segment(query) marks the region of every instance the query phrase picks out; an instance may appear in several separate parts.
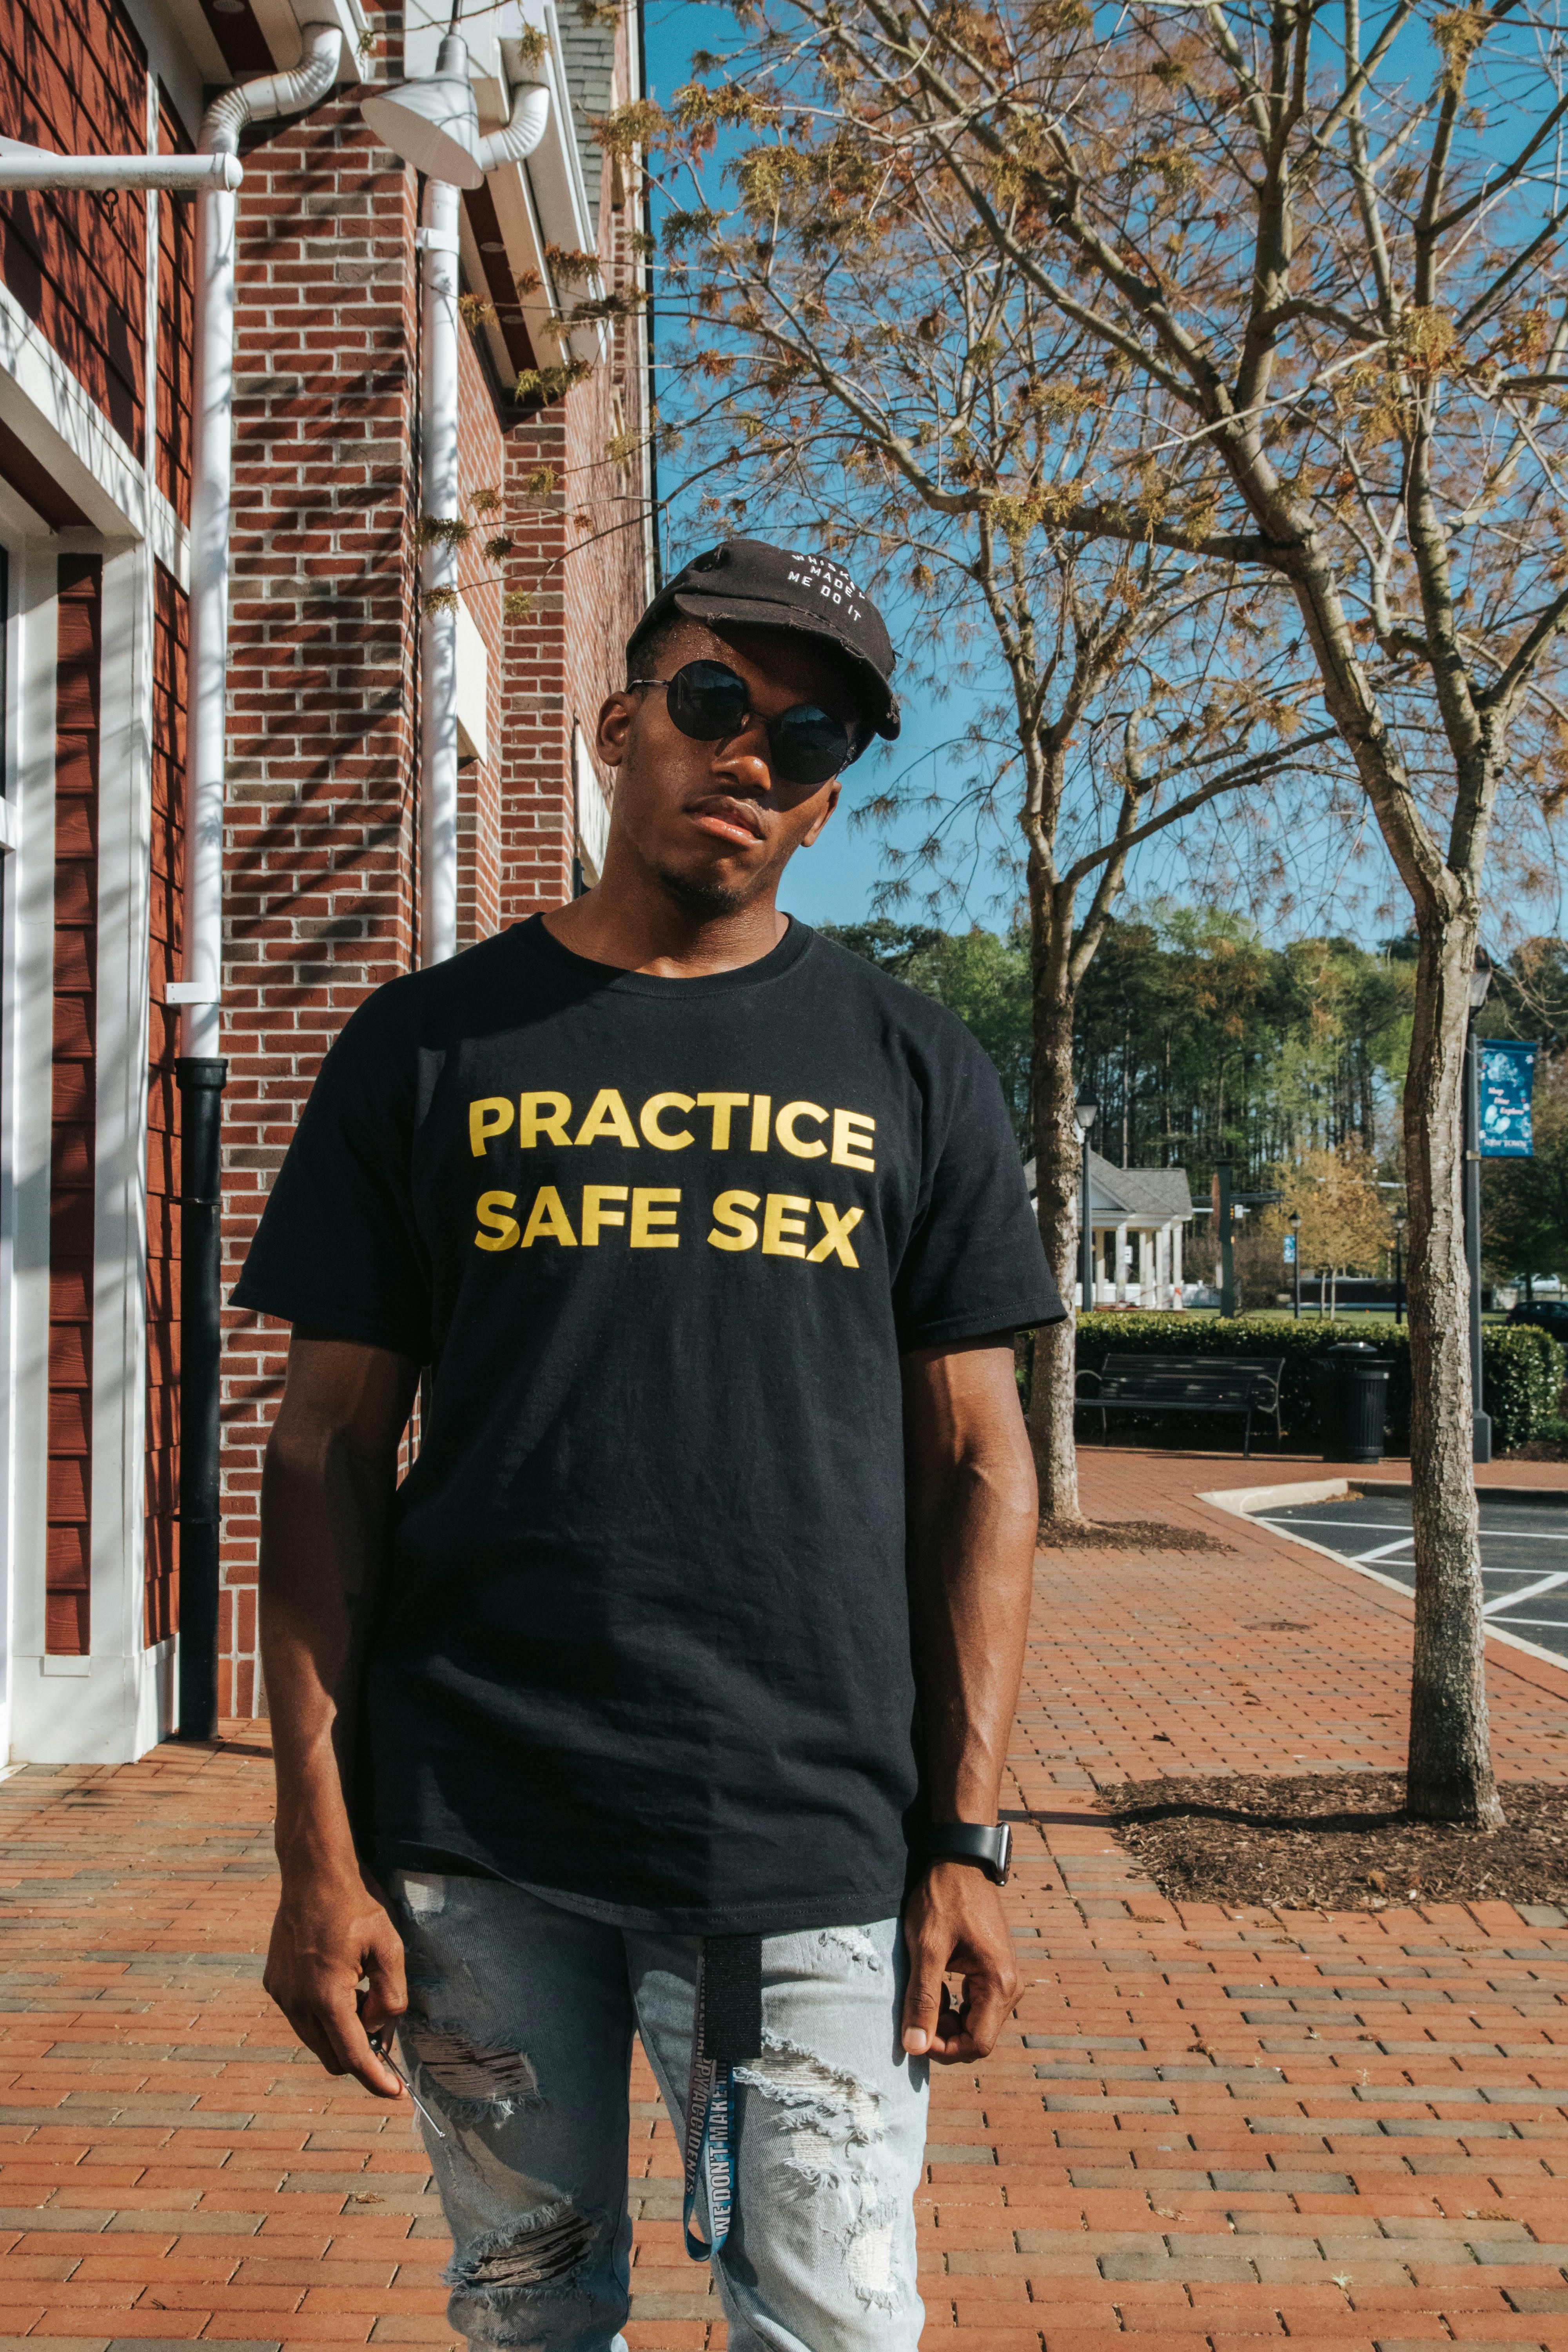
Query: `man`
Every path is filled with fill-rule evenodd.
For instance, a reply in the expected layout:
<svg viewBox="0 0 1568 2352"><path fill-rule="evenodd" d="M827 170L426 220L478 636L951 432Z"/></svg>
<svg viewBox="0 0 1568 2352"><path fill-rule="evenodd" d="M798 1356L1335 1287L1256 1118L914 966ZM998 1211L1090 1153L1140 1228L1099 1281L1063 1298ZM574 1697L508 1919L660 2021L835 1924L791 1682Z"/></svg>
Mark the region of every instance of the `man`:
<svg viewBox="0 0 1568 2352"><path fill-rule="evenodd" d="M900 725L883 623L837 565L737 540L700 559L655 599L628 646L628 684L600 712L598 752L618 774L603 880L585 897L374 993L329 1053L235 1297L296 1327L263 1487L262 1641L277 1758L281 1895L265 1981L322 2065L395 2100L394 2026L455 2241L450 2320L476 2346L608 2352L627 2313L628 2063L635 2027L685 2140L688 2247L712 2255L736 2352L909 2352L920 2336L913 2224L929 2062L973 2063L990 2051L1017 1986L1000 1897L999 1783L1021 1668L1037 1500L1013 1374L1012 1330L1059 1315L994 1071L958 1021L778 912L783 870L828 824L848 761ZM424 1366L417 1452L398 1486L399 1449Z"/></svg>

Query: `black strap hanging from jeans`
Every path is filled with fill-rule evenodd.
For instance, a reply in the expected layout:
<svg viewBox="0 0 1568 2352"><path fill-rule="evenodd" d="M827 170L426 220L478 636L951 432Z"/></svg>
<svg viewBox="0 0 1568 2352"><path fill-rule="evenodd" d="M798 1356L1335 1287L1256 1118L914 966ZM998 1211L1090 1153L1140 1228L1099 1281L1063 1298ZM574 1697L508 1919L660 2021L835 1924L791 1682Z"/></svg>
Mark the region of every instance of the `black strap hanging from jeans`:
<svg viewBox="0 0 1568 2352"><path fill-rule="evenodd" d="M688 2254L694 2260L710 2259L721 2250L729 2232L733 2210L734 2123L733 2068L760 2054L762 2044L762 1940L759 1935L705 1937L700 1956L684 2155L684 2229ZM705 2243L693 2228L699 2176L705 2168L712 2242Z"/></svg>

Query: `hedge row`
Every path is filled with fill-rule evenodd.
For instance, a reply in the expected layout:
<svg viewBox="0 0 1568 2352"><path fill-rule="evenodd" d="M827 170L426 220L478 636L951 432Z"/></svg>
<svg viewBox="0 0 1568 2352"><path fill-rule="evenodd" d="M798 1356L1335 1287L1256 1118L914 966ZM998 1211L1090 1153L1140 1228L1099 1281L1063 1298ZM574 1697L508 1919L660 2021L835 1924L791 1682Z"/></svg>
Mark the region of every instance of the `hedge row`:
<svg viewBox="0 0 1568 2352"><path fill-rule="evenodd" d="M1285 1322L1247 1315L1226 1319L1209 1315L1142 1311L1132 1313L1095 1312L1079 1318L1077 1339L1077 1369L1099 1370L1110 1352L1285 1358L1280 1402L1287 1436L1300 1444L1321 1442L1318 1394L1311 1370L1313 1360L1345 1340L1367 1340L1391 1363L1389 1442L1394 1448L1408 1443L1410 1377L1408 1326L1359 1315L1352 1321L1314 1317ZM1483 1335L1484 1400L1499 1448L1510 1448L1527 1441L1559 1412L1566 1364L1564 1347L1539 1327L1486 1326Z"/></svg>

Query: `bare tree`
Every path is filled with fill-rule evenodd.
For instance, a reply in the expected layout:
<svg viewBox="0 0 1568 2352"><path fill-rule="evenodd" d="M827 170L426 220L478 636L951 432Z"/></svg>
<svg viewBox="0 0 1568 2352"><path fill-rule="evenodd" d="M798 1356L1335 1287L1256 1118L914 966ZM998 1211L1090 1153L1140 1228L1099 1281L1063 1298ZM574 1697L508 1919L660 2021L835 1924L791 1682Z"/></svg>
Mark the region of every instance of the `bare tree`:
<svg viewBox="0 0 1568 2352"><path fill-rule="evenodd" d="M1287 594L1321 699L1409 898L1420 945L1404 1125L1410 1197L1413 1483L1417 1584L1407 1800L1417 1816L1485 1827L1500 1822L1484 1693L1459 1152L1461 1068L1488 855L1502 795L1515 836L1552 814L1568 719L1564 685L1563 423L1568 339L1557 243L1568 224L1563 145L1568 106L1552 10L1397 0L1369 27L1359 1L1138 0L1109 15L1070 0L1011 0L984 9L946 0L794 0L775 23L751 14L764 68L786 83L806 53L822 65L808 117L813 146L854 151L863 187L940 177L972 248L991 252L1099 352L1111 394L1098 471L1079 474L1053 507L1053 528L1100 542L1193 551ZM734 63L713 62L710 113L742 80Z"/></svg>
<svg viewBox="0 0 1568 2352"><path fill-rule="evenodd" d="M683 363L665 356L667 374L685 367L686 446L710 494L696 506L696 524L789 516L915 604L929 669L964 656L995 689L991 706L951 751L949 777L926 795L924 838L895 875L891 896L908 895L912 867L942 868L994 823L1027 893L1033 973L1032 1129L1041 1231L1059 1288L1069 1301L1078 1262L1079 1139L1074 1118L1073 1037L1076 998L1138 846L1238 793L1258 802L1269 779L1320 752L1333 730L1299 730L1303 687L1268 618L1226 574L1157 532L1113 544L1088 540L1062 521L1108 460L1110 399L1096 340L1062 317L1015 262L975 236L971 208L941 172L889 169L834 117L819 141L810 114L749 91L717 100L694 87L668 132L693 200L667 217L663 315L684 304L692 331ZM1031 1416L1047 1517L1068 1524L1080 1517L1073 1422L1074 1327L1069 1319L1037 1341ZM717 114L767 135L739 158L727 201L708 154ZM910 793L890 788L871 803L871 816L891 826L910 813Z"/></svg>

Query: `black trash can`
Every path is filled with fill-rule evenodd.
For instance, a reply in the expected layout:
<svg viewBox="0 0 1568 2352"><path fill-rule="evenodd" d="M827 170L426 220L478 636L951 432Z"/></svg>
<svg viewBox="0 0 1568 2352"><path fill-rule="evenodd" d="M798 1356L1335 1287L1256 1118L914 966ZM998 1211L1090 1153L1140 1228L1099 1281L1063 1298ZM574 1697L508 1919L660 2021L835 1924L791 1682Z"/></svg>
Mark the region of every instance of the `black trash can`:
<svg viewBox="0 0 1568 2352"><path fill-rule="evenodd" d="M1367 1342L1342 1342L1324 1353L1314 1365L1321 1422L1324 1460L1362 1464L1379 1462L1383 1457L1386 1427L1391 1365Z"/></svg>

